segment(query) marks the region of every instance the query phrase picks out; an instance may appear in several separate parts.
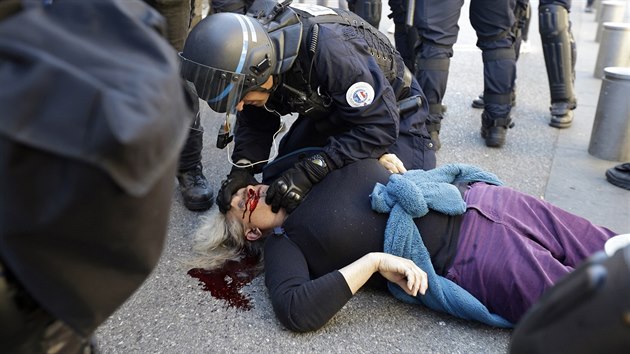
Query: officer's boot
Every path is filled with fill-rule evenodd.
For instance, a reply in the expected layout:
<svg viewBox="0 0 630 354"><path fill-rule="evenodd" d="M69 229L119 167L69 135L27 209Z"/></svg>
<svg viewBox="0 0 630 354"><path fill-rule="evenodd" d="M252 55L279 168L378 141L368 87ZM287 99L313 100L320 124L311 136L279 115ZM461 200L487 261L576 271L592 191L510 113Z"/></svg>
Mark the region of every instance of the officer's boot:
<svg viewBox="0 0 630 354"><path fill-rule="evenodd" d="M190 210L196 211L207 210L213 205L213 194L209 187L207 180L203 173L201 163L199 163L191 169L184 171L180 171L177 176L179 183L185 206Z"/></svg>
<svg viewBox="0 0 630 354"><path fill-rule="evenodd" d="M481 135L485 140L486 146L491 147L502 147L505 143L507 133L507 129L512 128L514 124L509 116L508 117L496 118L491 117L487 111L482 112L482 120Z"/></svg>
<svg viewBox="0 0 630 354"><path fill-rule="evenodd" d="M573 86L576 55L575 43L570 28L569 15L567 9L559 5L541 5L539 9L539 27L550 88L551 104L550 110L552 116L549 125L558 128L569 128L573 119L573 111L577 105Z"/></svg>
<svg viewBox="0 0 630 354"><path fill-rule="evenodd" d="M473 99L471 106L474 108L484 108L485 106L485 102L483 98L483 93L481 93L477 98Z"/></svg>

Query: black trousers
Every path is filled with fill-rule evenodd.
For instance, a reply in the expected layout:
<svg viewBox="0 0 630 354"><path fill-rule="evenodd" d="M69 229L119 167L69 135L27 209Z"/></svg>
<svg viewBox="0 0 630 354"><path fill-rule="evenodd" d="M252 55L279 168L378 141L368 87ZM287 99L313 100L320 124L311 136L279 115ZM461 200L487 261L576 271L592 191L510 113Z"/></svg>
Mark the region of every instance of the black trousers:
<svg viewBox="0 0 630 354"><path fill-rule="evenodd" d="M403 55L413 55L413 61L416 77L428 99L429 107L428 129L432 131L431 125L439 127L442 116L441 104L446 90L450 61L453 54L453 45L457 40L459 29L458 22L464 0L418 0L416 4L413 28L410 35L400 34L396 38L396 46ZM493 117L506 117L511 109L510 101L516 75L516 57L514 47L516 37L514 33L516 20L514 14L516 0L501 1L485 0L470 0L470 21L478 36L477 46L482 50L484 58L484 95L490 99L486 101L486 111ZM397 29L403 30L406 13L399 10L404 8L405 1L401 0L390 0L389 2ZM417 41L413 42L413 36L417 36Z"/></svg>
<svg viewBox="0 0 630 354"><path fill-rule="evenodd" d="M166 19L167 25L167 38L169 42L178 52L182 52L191 22L191 7L192 0L145 0L145 2L154 8ZM201 126L198 101L194 108L195 116L186 142L180 156L179 170L183 171L191 169L201 162L201 154L203 147L203 127Z"/></svg>

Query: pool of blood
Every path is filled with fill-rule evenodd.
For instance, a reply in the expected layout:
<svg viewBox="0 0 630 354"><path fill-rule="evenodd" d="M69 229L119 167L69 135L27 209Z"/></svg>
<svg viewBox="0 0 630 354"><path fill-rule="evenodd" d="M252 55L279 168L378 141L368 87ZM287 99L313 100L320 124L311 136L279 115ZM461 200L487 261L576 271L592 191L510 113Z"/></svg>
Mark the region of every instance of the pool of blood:
<svg viewBox="0 0 630 354"><path fill-rule="evenodd" d="M253 308L250 297L240 292L242 288L253 280L260 272L258 265L258 257L249 255L238 261L230 261L224 265L220 270L209 271L199 268L195 268L188 271L187 274L197 279L204 285L203 290L209 291L212 296L218 299L226 301L228 306L244 310L249 310Z"/></svg>

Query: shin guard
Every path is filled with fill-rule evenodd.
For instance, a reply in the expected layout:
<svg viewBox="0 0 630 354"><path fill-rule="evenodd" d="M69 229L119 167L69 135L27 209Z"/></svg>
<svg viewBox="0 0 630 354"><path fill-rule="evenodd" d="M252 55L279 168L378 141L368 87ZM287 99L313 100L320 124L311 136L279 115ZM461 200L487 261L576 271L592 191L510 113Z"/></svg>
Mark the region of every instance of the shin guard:
<svg viewBox="0 0 630 354"><path fill-rule="evenodd" d="M569 14L566 8L559 5L544 5L539 7L539 30L543 47L543 51L547 70L551 99L552 103L557 102L567 102L574 106L576 101L573 88L575 55L575 44L570 29Z"/></svg>

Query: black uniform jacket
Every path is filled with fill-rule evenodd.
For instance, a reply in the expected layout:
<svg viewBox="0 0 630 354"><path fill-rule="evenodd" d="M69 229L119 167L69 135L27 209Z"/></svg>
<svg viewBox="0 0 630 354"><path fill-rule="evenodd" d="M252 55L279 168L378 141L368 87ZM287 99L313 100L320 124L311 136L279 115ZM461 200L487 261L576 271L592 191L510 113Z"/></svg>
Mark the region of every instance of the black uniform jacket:
<svg viewBox="0 0 630 354"><path fill-rule="evenodd" d="M396 102L413 94L423 95L414 79L408 78L408 87L404 87L405 68L402 59L388 40L374 28L367 24L353 26L341 17L340 23L318 23L317 36L313 40L313 28L306 25L297 59L292 68L283 74L275 77L277 88L265 107L246 106L239 114L238 119L233 160L247 159L254 162L264 160L269 156L273 135L279 128L279 116L297 112L299 116L281 142L279 156L304 147L322 147L337 168L364 158L377 158L387 152L399 152L391 147L398 142L400 134L414 137L401 143L409 146L408 151L419 156L399 155L407 167L429 169L435 166L435 156L426 159L422 154L427 151L433 152L424 126L426 107L400 118ZM300 96L312 97L313 93L318 94L320 101L326 105L325 109L312 109ZM358 16L349 13L350 18L363 22ZM309 48L315 48L314 54ZM401 125L401 119L407 121Z"/></svg>

